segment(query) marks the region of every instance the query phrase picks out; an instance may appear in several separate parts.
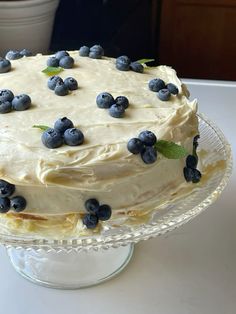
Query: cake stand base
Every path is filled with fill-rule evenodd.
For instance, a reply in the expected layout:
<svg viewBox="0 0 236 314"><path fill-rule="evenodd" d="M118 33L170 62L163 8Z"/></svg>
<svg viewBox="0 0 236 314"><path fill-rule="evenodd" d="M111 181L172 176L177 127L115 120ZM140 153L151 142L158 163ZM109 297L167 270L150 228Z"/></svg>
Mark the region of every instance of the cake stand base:
<svg viewBox="0 0 236 314"><path fill-rule="evenodd" d="M47 252L43 250L23 249L9 247L6 249L14 269L25 278L37 284L51 288L64 289L76 289L83 288L99 284L112 278L123 270L129 262L133 254L134 244L104 250L92 251L94 250L77 252L73 251L69 252L55 252L53 251Z"/></svg>

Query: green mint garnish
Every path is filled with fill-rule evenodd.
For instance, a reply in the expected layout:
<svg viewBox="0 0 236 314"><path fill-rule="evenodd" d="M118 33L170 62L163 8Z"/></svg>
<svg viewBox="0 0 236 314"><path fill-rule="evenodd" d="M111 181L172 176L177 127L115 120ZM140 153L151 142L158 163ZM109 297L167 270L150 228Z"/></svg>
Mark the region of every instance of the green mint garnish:
<svg viewBox="0 0 236 314"><path fill-rule="evenodd" d="M43 125L33 125L33 128L38 128L42 130L43 131L44 131L50 128L50 127Z"/></svg>
<svg viewBox="0 0 236 314"><path fill-rule="evenodd" d="M139 60L135 61L139 63L141 64L144 64L149 63L155 61L155 59L141 59Z"/></svg>
<svg viewBox="0 0 236 314"><path fill-rule="evenodd" d="M61 72L62 70L63 72L63 68L61 67L53 67L49 66L43 70L41 71L44 73L48 75L48 76L52 76L57 74Z"/></svg>
<svg viewBox="0 0 236 314"><path fill-rule="evenodd" d="M173 142L162 140L158 140L154 146L155 149L165 157L169 159L179 159L184 157L188 155L188 154L187 150L183 147Z"/></svg>

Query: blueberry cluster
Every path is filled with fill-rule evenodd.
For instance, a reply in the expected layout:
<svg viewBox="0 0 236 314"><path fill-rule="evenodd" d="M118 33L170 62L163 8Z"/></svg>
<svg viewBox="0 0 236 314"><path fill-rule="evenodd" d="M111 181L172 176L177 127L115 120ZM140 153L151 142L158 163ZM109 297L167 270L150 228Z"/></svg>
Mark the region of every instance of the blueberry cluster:
<svg viewBox="0 0 236 314"><path fill-rule="evenodd" d="M3 113L8 113L13 110L19 111L23 111L28 109L31 105L31 99L29 96L25 94L21 94L15 97L11 90L6 89L2 89L1 91L0 89L0 113L5 114Z"/></svg>
<svg viewBox="0 0 236 314"><path fill-rule="evenodd" d="M109 109L109 113L112 117L117 118L123 118L125 113L125 110L128 108L129 104L129 100L124 96L118 96L115 100L113 97L110 93L104 92L102 93L100 93L96 98L96 102L98 107L104 109Z"/></svg>
<svg viewBox="0 0 236 314"><path fill-rule="evenodd" d="M83 223L88 229L92 229L96 227L98 223L99 220L104 221L110 219L112 212L111 207L108 205L107 204L99 205L99 202L95 199L88 199L85 203L85 207L88 212L83 218Z"/></svg>
<svg viewBox="0 0 236 314"><path fill-rule="evenodd" d="M15 196L10 199L9 197L11 197L15 191L15 187L14 185L7 182L8 181L0 180L0 213L7 213L11 207L14 211L19 212L23 211L26 207L26 203L27 205L25 198L21 196Z"/></svg>
<svg viewBox="0 0 236 314"><path fill-rule="evenodd" d="M198 146L198 143L199 135L198 135L194 137L193 142L193 153L192 155L188 155L186 159L186 166L183 170L185 179L187 182L197 183L200 181L201 177L201 173L197 168L198 161L198 157L196 153L196 150Z"/></svg>
<svg viewBox="0 0 236 314"><path fill-rule="evenodd" d="M0 74L3 73L9 72L11 69L11 62L8 60L4 58L0 57Z"/></svg>
<svg viewBox="0 0 236 314"><path fill-rule="evenodd" d="M121 71L126 71L131 70L138 73L143 73L144 69L143 65L140 63L136 61L137 62L131 62L130 58L124 55L119 57L116 60L116 68Z"/></svg>
<svg viewBox="0 0 236 314"><path fill-rule="evenodd" d="M90 48L88 46L84 46L80 47L79 51L79 55L82 57L89 57L93 59L101 59L104 54L104 49L99 45L95 45Z"/></svg>
<svg viewBox="0 0 236 314"><path fill-rule="evenodd" d="M60 51L56 52L55 56L51 57L47 60L47 66L53 67L57 67L59 66L63 68L68 69L73 68L74 64L74 60L69 54L67 51Z"/></svg>
<svg viewBox="0 0 236 314"><path fill-rule="evenodd" d="M157 159L157 152L154 146L157 141L157 139L154 133L150 131L146 130L147 131L143 131L139 134L138 138L134 138L130 139L127 145L127 149L133 154L140 154L142 159L144 163L149 164L150 164L154 163Z"/></svg>
<svg viewBox="0 0 236 314"><path fill-rule="evenodd" d="M64 117L57 120L54 125L54 128L49 128L43 132L41 139L42 139L42 143L47 147L52 149L55 148L59 147L63 145L63 143L70 146L76 146L81 145L84 141L84 135L79 129L75 128L72 121L65 117Z"/></svg>
<svg viewBox="0 0 236 314"><path fill-rule="evenodd" d="M149 89L154 92L157 92L157 95L159 99L163 101L167 101L170 99L171 95L171 94L176 95L179 93L177 86L172 83L165 84L165 83L162 79L158 78L156 78L151 80L150 80L148 84Z"/></svg>
<svg viewBox="0 0 236 314"><path fill-rule="evenodd" d="M24 50L12 50L8 51L5 57L6 59L11 60L16 60L21 58L25 56L26 57L32 56L33 55L32 52L27 49L22 49Z"/></svg>
<svg viewBox="0 0 236 314"><path fill-rule="evenodd" d="M59 96L63 96L68 95L69 91L75 90L78 89L78 84L76 80L72 77L67 77L63 82L63 79L61 77L57 76L51 76L48 80L47 85L49 89L54 90L55 94Z"/></svg>

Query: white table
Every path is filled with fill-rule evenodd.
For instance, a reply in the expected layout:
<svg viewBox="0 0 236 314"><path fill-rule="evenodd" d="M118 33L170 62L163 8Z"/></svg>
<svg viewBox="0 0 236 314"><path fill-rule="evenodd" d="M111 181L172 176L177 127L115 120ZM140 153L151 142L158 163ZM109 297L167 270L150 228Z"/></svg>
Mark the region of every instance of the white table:
<svg viewBox="0 0 236 314"><path fill-rule="evenodd" d="M136 247L134 257L126 269L117 277L101 285L81 290L69 291L64 291L49 289L32 284L21 277L15 272L10 264L3 248L0 249L1 264L0 271L0 313L13 314L76 314L80 313L87 314L107 313L118 314L144 314L236 314L236 171L234 171L230 183L218 201L191 222L177 230L164 236L140 243ZM233 146L234 155L236 156L236 83L211 81L185 80L193 96L199 98L199 111L203 112L221 128Z"/></svg>

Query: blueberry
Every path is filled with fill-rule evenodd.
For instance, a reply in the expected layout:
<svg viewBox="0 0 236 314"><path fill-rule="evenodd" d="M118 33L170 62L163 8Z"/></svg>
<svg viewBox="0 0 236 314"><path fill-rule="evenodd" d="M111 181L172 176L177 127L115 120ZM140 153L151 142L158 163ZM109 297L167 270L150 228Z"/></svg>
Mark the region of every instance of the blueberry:
<svg viewBox="0 0 236 314"><path fill-rule="evenodd" d="M9 197L14 193L15 189L15 185L11 184L8 182L4 180L0 180L0 197L4 198L5 197Z"/></svg>
<svg viewBox="0 0 236 314"><path fill-rule="evenodd" d="M12 106L11 102L7 101L3 102L0 102L0 113L2 114L11 112L12 108Z"/></svg>
<svg viewBox="0 0 236 314"><path fill-rule="evenodd" d="M198 170L197 169L193 169L193 175L192 182L194 183L198 183L200 181L201 177L201 172Z"/></svg>
<svg viewBox="0 0 236 314"><path fill-rule="evenodd" d="M54 129L58 132L62 134L64 134L64 132L68 129L73 128L74 126L72 121L66 117L65 117L58 119L54 124Z"/></svg>
<svg viewBox="0 0 236 314"><path fill-rule="evenodd" d="M116 68L121 71L127 71L129 70L131 61L130 60L127 56L121 56L117 58L116 61Z"/></svg>
<svg viewBox="0 0 236 314"><path fill-rule="evenodd" d="M93 229L97 226L98 222L98 217L96 215L88 213L88 214L85 215L82 220L84 225L89 229Z"/></svg>
<svg viewBox="0 0 236 314"><path fill-rule="evenodd" d="M1 198L0 196L0 213L5 213L9 211L10 207L10 200L7 198Z"/></svg>
<svg viewBox="0 0 236 314"><path fill-rule="evenodd" d="M143 151L145 147L143 142L139 139L137 138L133 138L131 139L130 139L127 145L127 149L132 153L134 154L138 154L142 152Z"/></svg>
<svg viewBox="0 0 236 314"><path fill-rule="evenodd" d="M199 135L196 135L193 140L193 146L196 150L198 146L198 144L199 146L198 141L200 137Z"/></svg>
<svg viewBox="0 0 236 314"><path fill-rule="evenodd" d="M102 93L100 93L96 98L96 102L98 107L101 108L105 109L106 107L106 109L111 107L115 102L114 98L113 97L110 93L104 92Z"/></svg>
<svg viewBox="0 0 236 314"><path fill-rule="evenodd" d="M143 65L141 63L137 62L131 62L130 66L131 70L133 70L135 72L139 73L143 73L144 69Z"/></svg>
<svg viewBox="0 0 236 314"><path fill-rule="evenodd" d="M44 131L41 137L42 142L46 147L51 148L56 148L62 146L63 142L63 139L60 133L57 131L51 128L49 128L45 131Z"/></svg>
<svg viewBox="0 0 236 314"><path fill-rule="evenodd" d="M69 90L74 90L78 89L78 84L76 80L72 77L69 77L64 80L64 84L68 87Z"/></svg>
<svg viewBox="0 0 236 314"><path fill-rule="evenodd" d="M47 84L49 89L54 90L56 86L56 85L58 82L62 82L64 81L60 78L62 77L56 76L51 76L48 80Z"/></svg>
<svg viewBox="0 0 236 314"><path fill-rule="evenodd" d="M86 46L81 46L83 47L80 47L79 51L79 55L83 57L85 57L89 56L90 48Z"/></svg>
<svg viewBox="0 0 236 314"><path fill-rule="evenodd" d="M160 90L165 88L165 82L161 79L159 79L155 78L157 79L153 79L149 81L148 86L151 91L155 92L159 92Z"/></svg>
<svg viewBox="0 0 236 314"><path fill-rule="evenodd" d="M164 88L165 89L161 89L157 94L158 98L163 101L168 101L170 98L171 94L168 89Z"/></svg>
<svg viewBox="0 0 236 314"><path fill-rule="evenodd" d="M110 219L112 212L111 207L108 205L104 204L104 205L99 206L99 208L97 212L97 215L98 219L102 220L103 221Z"/></svg>
<svg viewBox="0 0 236 314"><path fill-rule="evenodd" d="M27 49L24 49L20 51L21 56L23 56L28 57L33 55L31 51Z"/></svg>
<svg viewBox="0 0 236 314"><path fill-rule="evenodd" d="M147 146L152 146L156 143L157 139L154 133L150 131L146 130L147 131L142 131L139 135L139 139Z"/></svg>
<svg viewBox="0 0 236 314"><path fill-rule="evenodd" d="M49 58L48 58L47 62L47 66L54 67L58 67L59 65L59 60L55 57L51 57Z"/></svg>
<svg viewBox="0 0 236 314"><path fill-rule="evenodd" d="M56 51L55 57L59 60L66 56L69 56L69 53L66 51L58 51L57 53Z"/></svg>
<svg viewBox="0 0 236 314"><path fill-rule="evenodd" d="M65 85L63 81L58 81L56 84L54 91L56 95L60 96L64 96L68 95L69 91L68 87Z"/></svg>
<svg viewBox="0 0 236 314"><path fill-rule="evenodd" d="M200 181L201 177L201 172L199 170L186 167L184 169L184 176L186 181L188 182L192 181L194 183L198 183Z"/></svg>
<svg viewBox="0 0 236 314"><path fill-rule="evenodd" d="M186 159L186 164L187 168L189 168L196 169L198 161L197 157L193 155L188 155Z"/></svg>
<svg viewBox="0 0 236 314"><path fill-rule="evenodd" d="M112 117L116 118L120 118L124 117L125 111L124 107L122 105L118 104L113 104L109 109L109 113Z"/></svg>
<svg viewBox="0 0 236 314"><path fill-rule="evenodd" d="M19 111L27 110L31 105L31 99L28 95L24 94L20 94L22 95L15 96L12 102L12 106L14 110Z"/></svg>
<svg viewBox="0 0 236 314"><path fill-rule="evenodd" d="M5 59L0 57L0 73L5 73L10 71L11 69L11 64L9 60Z"/></svg>
<svg viewBox="0 0 236 314"><path fill-rule="evenodd" d="M90 51L89 54L89 58L96 59L101 59L102 57L103 56L96 51Z"/></svg>
<svg viewBox="0 0 236 314"><path fill-rule="evenodd" d="M141 152L141 157L144 162L144 163L149 164L150 164L154 163L157 159L157 154L156 150L152 147L151 146L147 146L147 148L146 146L143 152Z"/></svg>
<svg viewBox="0 0 236 314"><path fill-rule="evenodd" d="M2 89L1 91L0 89L0 102L4 102L7 101L11 102L13 100L14 96L14 95L10 90L6 89Z"/></svg>
<svg viewBox="0 0 236 314"><path fill-rule="evenodd" d="M99 45L95 45L90 48L90 52L93 52L101 56L101 57L104 56L104 49Z"/></svg>
<svg viewBox="0 0 236 314"><path fill-rule="evenodd" d="M166 86L166 87L169 91L171 94L176 95L180 92L179 91L177 87L177 86L172 83L168 83Z"/></svg>
<svg viewBox="0 0 236 314"><path fill-rule="evenodd" d="M85 203L85 207L87 211L91 213L96 214L99 208L99 202L95 199L88 199Z"/></svg>
<svg viewBox="0 0 236 314"><path fill-rule="evenodd" d="M8 51L5 57L6 58L9 60L14 60L19 59L23 57L20 53L20 51L16 50L11 50L9 51Z"/></svg>
<svg viewBox="0 0 236 314"><path fill-rule="evenodd" d="M71 129L67 129L64 133L64 140L65 144L69 145L70 146L74 146L81 145L84 141L84 136L82 132L78 129L74 128L69 128Z"/></svg>
<svg viewBox="0 0 236 314"><path fill-rule="evenodd" d="M198 142L199 138L200 140L200 135L198 134L194 137L193 142L194 143Z"/></svg>
<svg viewBox="0 0 236 314"><path fill-rule="evenodd" d="M73 68L74 64L74 60L73 58L69 56L64 56L66 57L61 58L59 62L59 66L63 68L68 69Z"/></svg>
<svg viewBox="0 0 236 314"><path fill-rule="evenodd" d="M115 103L119 105L121 105L125 108L123 109L127 109L129 105L129 99L128 101L127 97L123 96L119 96L115 99Z"/></svg>
<svg viewBox="0 0 236 314"><path fill-rule="evenodd" d="M20 196L16 196L14 197L10 200L10 204L11 208L15 209L14 210L14 211L19 212L23 211L26 207L27 203L24 197Z"/></svg>
<svg viewBox="0 0 236 314"><path fill-rule="evenodd" d="M183 171L184 175L186 181L189 182L193 180L193 175L194 177L193 173L193 169L192 168L184 167Z"/></svg>

